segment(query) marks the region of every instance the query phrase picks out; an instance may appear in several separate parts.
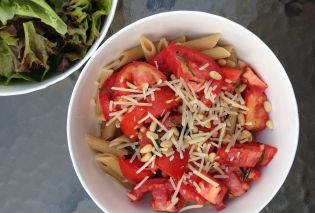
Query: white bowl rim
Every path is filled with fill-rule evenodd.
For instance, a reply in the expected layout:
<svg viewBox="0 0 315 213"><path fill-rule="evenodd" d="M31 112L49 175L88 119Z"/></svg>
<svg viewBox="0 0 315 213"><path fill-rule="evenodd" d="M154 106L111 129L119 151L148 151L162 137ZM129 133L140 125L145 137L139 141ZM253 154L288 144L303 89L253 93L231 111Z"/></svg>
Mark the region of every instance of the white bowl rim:
<svg viewBox="0 0 315 213"><path fill-rule="evenodd" d="M101 210L105 212L109 212L111 211L97 201L97 199L85 183L80 174L77 163L74 159L74 155L71 141L70 128L70 122L72 119L71 115L71 110L73 106L74 97L79 87L79 83L83 79L84 73L88 71L87 67L91 64L96 56L115 38L117 34L123 33L133 27L133 26L149 20L164 16L174 15L178 14L191 15L191 14L198 15L205 15L210 16L213 18L220 19L231 24L235 25L245 31L251 36L259 43L264 46L269 53L274 57L281 68L279 71L283 73L283 77L287 80L290 86L291 87L287 88L294 101L294 105L293 107L296 112L297 120L296 138L293 140L297 142L296 143L294 148L293 146L294 152L288 162L289 168L284 172L285 174L280 182L279 186L277 187L266 201L256 208L259 212L271 201L282 186L287 177L292 166L294 161L298 144L299 132L299 122L298 107L294 91L290 80L284 68L279 60L268 46L257 36L252 32L246 28L239 24L224 17L217 15L205 12L197 11L179 10L177 11L164 12L145 17L134 22L126 26L115 33L104 42L98 49L90 59L83 69L81 74L78 79L73 90L70 101L68 110L67 125L67 135L69 151L72 162L76 173L78 177L80 182L85 190L92 199Z"/></svg>
<svg viewBox="0 0 315 213"><path fill-rule="evenodd" d="M58 82L63 80L76 71L78 71L91 57L101 44L107 34L109 28L113 20L115 14L118 1L119 0L112 0L112 3L110 12L107 16L105 21L103 24L102 29L100 33L100 36L95 40L93 44L89 49L85 56L79 61L73 65L64 72L51 77L40 82L25 82L25 85L30 86L29 88L22 89L15 91L6 91L6 89L2 90L0 88L0 96L7 96L20 95L29 93L43 89L44 89ZM6 87L14 87L14 85L12 86L3 86Z"/></svg>

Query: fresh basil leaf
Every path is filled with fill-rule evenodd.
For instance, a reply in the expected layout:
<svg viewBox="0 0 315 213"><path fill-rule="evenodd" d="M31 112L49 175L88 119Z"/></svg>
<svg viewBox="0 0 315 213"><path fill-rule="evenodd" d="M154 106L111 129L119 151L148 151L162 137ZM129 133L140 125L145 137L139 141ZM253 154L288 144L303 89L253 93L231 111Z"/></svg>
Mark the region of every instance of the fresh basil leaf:
<svg viewBox="0 0 315 213"><path fill-rule="evenodd" d="M189 65L189 61L182 55L177 52L176 51L176 55L186 64L187 68L192 75L194 78L195 76L195 74Z"/></svg>
<svg viewBox="0 0 315 213"><path fill-rule="evenodd" d="M246 182L251 172L251 169L241 169L241 170L243 173L243 182Z"/></svg>
<svg viewBox="0 0 315 213"><path fill-rule="evenodd" d="M35 80L34 79L30 77L25 74L21 73L15 73L13 74L7 78L7 79L4 84L5 86L6 84L6 86L10 84L10 82L14 79L22 79L26 81L35 82L37 81Z"/></svg>

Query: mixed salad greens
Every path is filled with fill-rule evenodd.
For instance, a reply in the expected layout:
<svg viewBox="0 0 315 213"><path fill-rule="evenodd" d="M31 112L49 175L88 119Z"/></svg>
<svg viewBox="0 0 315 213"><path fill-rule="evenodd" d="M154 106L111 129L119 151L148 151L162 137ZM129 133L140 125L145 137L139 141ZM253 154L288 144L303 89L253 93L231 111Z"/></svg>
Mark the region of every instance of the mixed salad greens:
<svg viewBox="0 0 315 213"><path fill-rule="evenodd" d="M41 81L49 74L55 72L62 72L75 62L83 58L90 47L99 35L105 16L109 14L111 6L111 0L13 0L0 0L0 84L9 85L13 79L20 79L28 81Z"/></svg>

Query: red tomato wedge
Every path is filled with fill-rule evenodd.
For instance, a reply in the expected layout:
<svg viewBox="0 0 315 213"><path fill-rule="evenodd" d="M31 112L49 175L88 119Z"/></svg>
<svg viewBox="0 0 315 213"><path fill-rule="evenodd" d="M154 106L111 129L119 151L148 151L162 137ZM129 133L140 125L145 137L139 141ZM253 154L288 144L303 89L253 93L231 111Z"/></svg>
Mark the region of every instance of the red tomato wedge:
<svg viewBox="0 0 315 213"><path fill-rule="evenodd" d="M170 157L163 156L156 159L156 164L159 169L163 172L172 177L176 179L180 179L184 173L188 163L189 156L189 152L187 150L183 152L183 159L180 158L180 154L176 151L174 154L174 158L171 162L170 159Z"/></svg>
<svg viewBox="0 0 315 213"><path fill-rule="evenodd" d="M167 87L161 87L160 90L155 92L155 100L152 100L152 99L151 95L148 101L146 102L151 103L152 103L152 106L148 107L147 108L148 112L152 114L153 116L157 118L160 117L166 112L179 105L182 101L181 99L177 100L176 99L175 93L169 88Z"/></svg>
<svg viewBox="0 0 315 213"><path fill-rule="evenodd" d="M155 189L164 188L171 191L174 190L172 186L167 178L151 178L153 179L149 179L143 183L140 187L136 189L134 188L131 190L129 194L130 194L129 198L133 201L135 201L139 200L143 197L146 192L149 192L155 190Z"/></svg>
<svg viewBox="0 0 315 213"><path fill-rule="evenodd" d="M127 112L123 117L120 124L120 127L124 134L128 136L133 139L137 138L138 130L140 127L137 122L141 119L147 115L147 110L143 107L135 107L131 112Z"/></svg>
<svg viewBox="0 0 315 213"><path fill-rule="evenodd" d="M262 92L264 92L267 88L268 87L266 83L258 77L256 73L248 66L247 66L243 75L242 76L242 81L246 84L250 86L255 87L261 91Z"/></svg>
<svg viewBox="0 0 315 213"><path fill-rule="evenodd" d="M277 148L269 145L264 144L264 150L260 159L260 161L259 165L262 166L267 166L273 158L277 152Z"/></svg>
<svg viewBox="0 0 315 213"><path fill-rule="evenodd" d="M189 202L194 202L200 205L203 205L207 203L207 200L199 194L196 190L194 186L187 184L182 183L181 187L180 188L179 192L184 199Z"/></svg>
<svg viewBox="0 0 315 213"><path fill-rule="evenodd" d="M182 117L182 115L180 114L178 115L173 115L168 117L163 123L163 125L167 128L177 127L181 127Z"/></svg>
<svg viewBox="0 0 315 213"><path fill-rule="evenodd" d="M205 173L202 174L209 179L210 179L219 184L219 186L214 186L199 177L195 175L194 175L191 177L192 181L196 182L199 186L201 190L199 193L199 194L209 202L212 204L216 205L217 208L224 208L224 203L223 205L224 198L228 190L228 189L224 183L220 181L215 179L209 175Z"/></svg>
<svg viewBox="0 0 315 213"><path fill-rule="evenodd" d="M199 89L202 83L207 80L210 80L211 78L209 74L210 71L215 71L222 75L221 69L213 59L207 55L195 50L181 45L171 44L166 48L162 51L164 55L165 64L167 65L168 69L172 71L178 78L181 77L195 90ZM212 86L218 85L215 91L221 91L223 78L220 80L213 80Z"/></svg>
<svg viewBox="0 0 315 213"><path fill-rule="evenodd" d="M259 180L262 174L261 173L258 169L252 168L248 176L249 181L250 180L254 180L255 181Z"/></svg>
<svg viewBox="0 0 315 213"><path fill-rule="evenodd" d="M125 178L133 182L133 183L137 183L141 181L144 177L149 176L149 177L153 176L153 172L150 170L145 169L138 174L135 172L139 169L140 169L143 164L143 163L138 160L139 159L134 159L134 160L131 164L129 160L124 159L124 157L119 157L119 165L123 174Z"/></svg>
<svg viewBox="0 0 315 213"><path fill-rule="evenodd" d="M144 85L148 83L150 85L154 84L160 80L160 79L165 80L166 80L166 76L158 70L153 66L147 63L143 62L134 62L125 66L120 70L115 82L115 87L126 88L130 88L127 86L127 82L129 82L133 84L139 88L140 89L142 89ZM114 95L115 97L123 95L128 95L129 93L130 92L119 91L115 91Z"/></svg>
<svg viewBox="0 0 315 213"><path fill-rule="evenodd" d="M178 203L170 208L168 208L171 204L171 199L174 192L173 190L171 191L165 188L157 188L152 191L152 206L153 210L157 211L172 212L177 212L182 208L184 204L184 200L180 197Z"/></svg>
<svg viewBox="0 0 315 213"><path fill-rule="evenodd" d="M102 110L103 113L106 120L109 121L111 117L109 116L110 112L109 108L110 100L112 99L112 95L113 91L112 92L111 87L113 87L116 80L117 74L118 73L115 73L107 79L103 84L99 91L99 99Z"/></svg>
<svg viewBox="0 0 315 213"><path fill-rule="evenodd" d="M165 56L164 56L166 52L167 51L163 51L161 52L157 55L150 61L149 62L151 65L155 67L162 72L165 76L169 77L172 73L171 69L170 71L166 63L165 62Z"/></svg>
<svg viewBox="0 0 315 213"><path fill-rule="evenodd" d="M258 144L248 145L243 144L239 144L231 148L229 152L226 152L226 147L222 147L218 148L217 154L218 158L217 162L221 164L225 164L230 166L245 167L254 167L258 164L263 151L263 147Z"/></svg>
<svg viewBox="0 0 315 213"><path fill-rule="evenodd" d="M226 179L224 179L224 183L226 184L229 189L229 191L232 195L236 197L240 196L246 192L246 191L243 187L243 186L242 182L240 178L235 172L232 171L227 174L228 176L228 178Z"/></svg>
<svg viewBox="0 0 315 213"><path fill-rule="evenodd" d="M248 111L246 115L245 114L246 123L249 123L251 125L245 125L245 128L252 131L259 131L263 130L266 126L266 122L269 120L269 116L267 112L265 111L264 107L264 103L267 99L266 95L262 92L256 88L252 87L253 88L248 88L245 92L245 97L244 97L246 105L248 109Z"/></svg>
<svg viewBox="0 0 315 213"><path fill-rule="evenodd" d="M221 70L223 75L225 79L224 85L223 85L228 91L232 91L235 86L238 82L239 81L242 74L242 70L228 67L221 67Z"/></svg>

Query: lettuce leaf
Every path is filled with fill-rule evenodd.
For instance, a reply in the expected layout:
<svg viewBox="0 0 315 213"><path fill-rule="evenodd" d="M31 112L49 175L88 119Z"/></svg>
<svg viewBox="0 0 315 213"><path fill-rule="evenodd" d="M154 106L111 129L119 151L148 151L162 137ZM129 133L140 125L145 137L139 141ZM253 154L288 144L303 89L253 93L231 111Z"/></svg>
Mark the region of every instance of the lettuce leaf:
<svg viewBox="0 0 315 213"><path fill-rule="evenodd" d="M25 36L25 47L22 62L22 70L26 70L29 71L38 69L44 67L42 68L48 69L49 67L48 63L47 63L49 55L50 55L54 52L53 48L57 45L56 44L51 42L46 38L36 32L33 22L29 21L31 22L27 22L23 23L24 32Z"/></svg>
<svg viewBox="0 0 315 213"><path fill-rule="evenodd" d="M12 57L12 52L10 48L4 40L0 39L0 62L1 66L0 71L0 76L9 77L12 75L14 67L14 61Z"/></svg>
<svg viewBox="0 0 315 213"><path fill-rule="evenodd" d="M5 86L8 86L14 78L15 79L21 79L25 81L37 82L35 81L37 80L35 80L29 76L25 74L21 73L12 73L6 80L4 83Z"/></svg>
<svg viewBox="0 0 315 213"><path fill-rule="evenodd" d="M64 22L48 4L43 0L15 0L13 1L3 0L0 6L3 11L5 11L4 15L1 15L1 22L5 25L8 19L12 18L12 14L20 16L39 18L42 22L54 28L56 31L62 35L65 35L67 32L67 26Z"/></svg>

